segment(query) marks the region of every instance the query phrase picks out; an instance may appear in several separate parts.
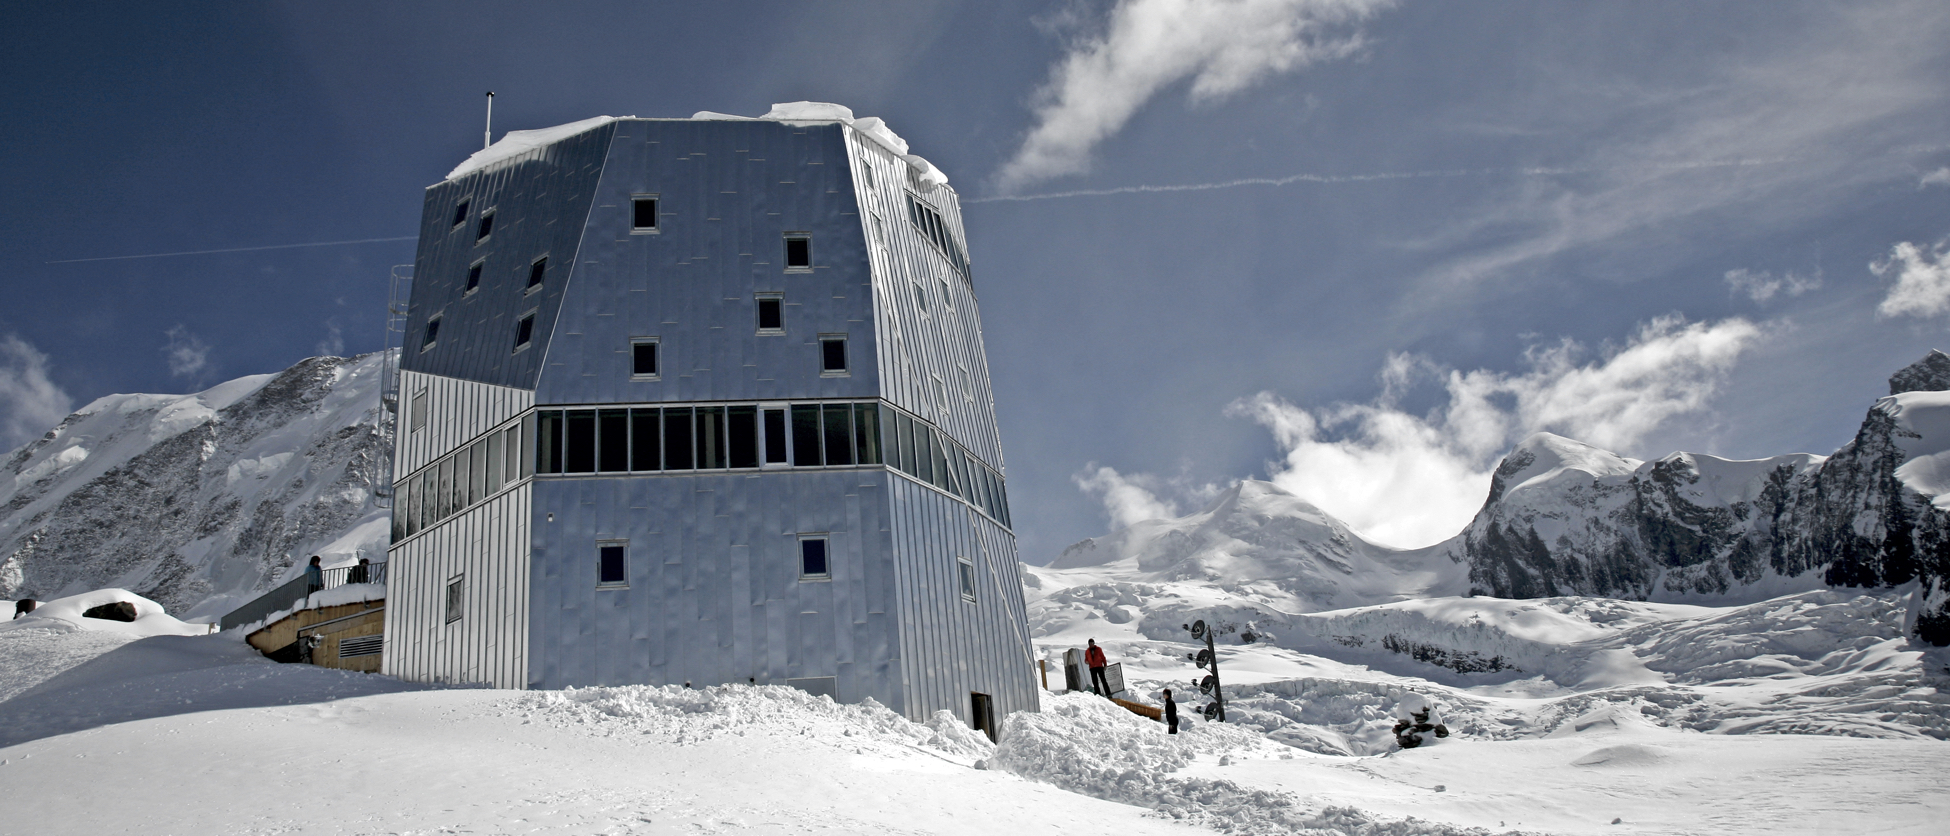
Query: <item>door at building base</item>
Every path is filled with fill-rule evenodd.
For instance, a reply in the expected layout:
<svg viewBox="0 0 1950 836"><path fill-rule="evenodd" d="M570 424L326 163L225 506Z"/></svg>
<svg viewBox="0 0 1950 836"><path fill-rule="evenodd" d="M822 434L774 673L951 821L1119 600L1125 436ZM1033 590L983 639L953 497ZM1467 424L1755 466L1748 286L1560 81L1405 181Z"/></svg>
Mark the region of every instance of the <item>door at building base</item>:
<svg viewBox="0 0 1950 836"><path fill-rule="evenodd" d="M993 743L997 740L997 730L995 726L991 695L971 692L971 723L973 728L986 734Z"/></svg>

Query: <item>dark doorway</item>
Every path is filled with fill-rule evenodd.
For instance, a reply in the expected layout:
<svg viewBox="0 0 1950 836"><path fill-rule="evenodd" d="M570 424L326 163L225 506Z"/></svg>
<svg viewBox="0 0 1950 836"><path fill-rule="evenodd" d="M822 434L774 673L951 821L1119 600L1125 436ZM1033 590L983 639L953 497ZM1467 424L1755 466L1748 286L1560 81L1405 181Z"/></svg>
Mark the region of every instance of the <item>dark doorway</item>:
<svg viewBox="0 0 1950 836"><path fill-rule="evenodd" d="M987 735L991 742L997 742L997 731L994 720L991 695L971 692L971 720L973 727Z"/></svg>

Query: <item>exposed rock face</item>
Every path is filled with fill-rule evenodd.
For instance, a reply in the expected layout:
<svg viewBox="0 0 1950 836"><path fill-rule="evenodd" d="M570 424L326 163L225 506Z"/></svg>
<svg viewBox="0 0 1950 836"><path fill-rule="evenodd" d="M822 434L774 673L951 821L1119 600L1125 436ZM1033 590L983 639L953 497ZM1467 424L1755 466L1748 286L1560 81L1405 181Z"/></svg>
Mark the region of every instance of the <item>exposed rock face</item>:
<svg viewBox="0 0 1950 836"><path fill-rule="evenodd" d="M0 596L53 598L95 588L122 587L156 601L178 616L218 615L276 583L317 552L333 565L384 553L386 512L373 506L368 483L382 452L377 422L382 356L373 354L357 358L314 357L275 375L246 377L188 396L112 395L80 409L41 439L13 452L0 466Z"/></svg>
<svg viewBox="0 0 1950 836"><path fill-rule="evenodd" d="M1734 461L1681 452L1644 464L1545 433L1526 440L1498 466L1487 502L1466 530L1445 546L1453 558L1467 564L1473 590L1502 597L1528 598L1575 594L1649 600L1752 598L1825 586L1876 587L1923 581L1925 607L1916 624L1918 634L1936 644L1950 643L1945 581L1950 581L1950 515L1935 503L1950 501L1950 356L1935 352L1891 378L1891 394L1870 409L1855 439L1828 458L1801 454L1751 461Z"/></svg>

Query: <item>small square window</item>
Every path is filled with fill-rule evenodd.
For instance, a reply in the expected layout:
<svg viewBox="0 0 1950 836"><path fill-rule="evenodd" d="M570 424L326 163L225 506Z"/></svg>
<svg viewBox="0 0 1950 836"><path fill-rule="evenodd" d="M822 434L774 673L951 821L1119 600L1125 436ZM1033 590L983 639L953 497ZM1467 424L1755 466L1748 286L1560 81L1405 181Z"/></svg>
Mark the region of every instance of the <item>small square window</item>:
<svg viewBox="0 0 1950 836"><path fill-rule="evenodd" d="M632 233L653 233L659 230L659 199L655 196L633 196L631 205Z"/></svg>
<svg viewBox="0 0 1950 836"><path fill-rule="evenodd" d="M471 200L462 200L456 204L452 222L452 227L457 228L464 224L468 216Z"/></svg>
<svg viewBox="0 0 1950 836"><path fill-rule="evenodd" d="M871 163L865 159L861 159L861 169L866 186L870 189L877 188L874 172Z"/></svg>
<svg viewBox="0 0 1950 836"><path fill-rule="evenodd" d="M756 297L757 330L758 334L783 334L783 299L780 295L767 294Z"/></svg>
<svg viewBox="0 0 1950 836"><path fill-rule="evenodd" d="M485 240L491 235L495 218L495 209L484 210L481 216L477 230L477 243Z"/></svg>
<svg viewBox="0 0 1950 836"><path fill-rule="evenodd" d="M977 601L974 568L972 561L965 557L960 557L958 561L959 576L962 595L966 601Z"/></svg>
<svg viewBox="0 0 1950 836"><path fill-rule="evenodd" d="M802 536L799 541L800 551L800 579L829 579L831 576L828 553L828 539L824 536Z"/></svg>
<svg viewBox="0 0 1950 836"><path fill-rule="evenodd" d="M839 376L848 374L846 343L846 335L821 335L819 339L821 354L821 374L828 376Z"/></svg>
<svg viewBox="0 0 1950 836"><path fill-rule="evenodd" d="M464 294L472 293L479 288L485 260L483 259L470 265L468 270L464 287Z"/></svg>
<svg viewBox="0 0 1950 836"><path fill-rule="evenodd" d="M532 340L536 311L530 311L522 316L518 321L513 351L518 352L528 347Z"/></svg>
<svg viewBox="0 0 1950 836"><path fill-rule="evenodd" d="M787 270L810 270L812 266L812 258L810 252L810 235L796 234L787 234L784 241L785 249L785 266Z"/></svg>
<svg viewBox="0 0 1950 836"><path fill-rule="evenodd" d="M917 282L912 284L918 308L924 315L929 311L928 298L924 286Z"/></svg>
<svg viewBox="0 0 1950 836"><path fill-rule="evenodd" d="M443 314L435 314L426 324L421 348L423 352L429 349L436 343Z"/></svg>
<svg viewBox="0 0 1950 836"><path fill-rule="evenodd" d="M624 588L628 587L627 564L627 541L604 541L598 543L598 587L603 588Z"/></svg>
<svg viewBox="0 0 1950 836"><path fill-rule="evenodd" d="M447 583L445 601L445 623L451 623L462 618L464 606L464 576L456 576Z"/></svg>
<svg viewBox="0 0 1950 836"><path fill-rule="evenodd" d="M548 263L548 257L544 256L532 262L526 287L528 291L532 291L542 286L544 282Z"/></svg>
<svg viewBox="0 0 1950 836"><path fill-rule="evenodd" d="M426 426L428 419L428 393L423 390L414 394L411 401L409 419L411 431L417 431L422 429Z"/></svg>
<svg viewBox="0 0 1950 836"><path fill-rule="evenodd" d="M631 341L632 378L657 378L660 373L660 360L659 356L660 342L654 338L640 338Z"/></svg>

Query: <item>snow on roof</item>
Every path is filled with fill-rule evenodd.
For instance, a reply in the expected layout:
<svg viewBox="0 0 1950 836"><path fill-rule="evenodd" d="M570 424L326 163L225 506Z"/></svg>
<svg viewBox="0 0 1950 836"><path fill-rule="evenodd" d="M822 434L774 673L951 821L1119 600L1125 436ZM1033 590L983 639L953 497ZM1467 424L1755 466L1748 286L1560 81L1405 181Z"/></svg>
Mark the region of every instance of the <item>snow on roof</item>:
<svg viewBox="0 0 1950 836"><path fill-rule="evenodd" d="M710 111L699 111L689 118L700 121L776 121L792 123L841 122L884 147L913 168L918 179L928 188L945 185L948 177L924 158L909 153L908 143L896 134L878 117L856 118L850 108L833 103L801 101L774 104L769 112L759 117L749 117ZM616 121L619 117L602 116L542 129L508 132L502 139L471 155L447 175L445 180L451 181L478 172L492 170L519 160L532 152L554 143Z"/></svg>

